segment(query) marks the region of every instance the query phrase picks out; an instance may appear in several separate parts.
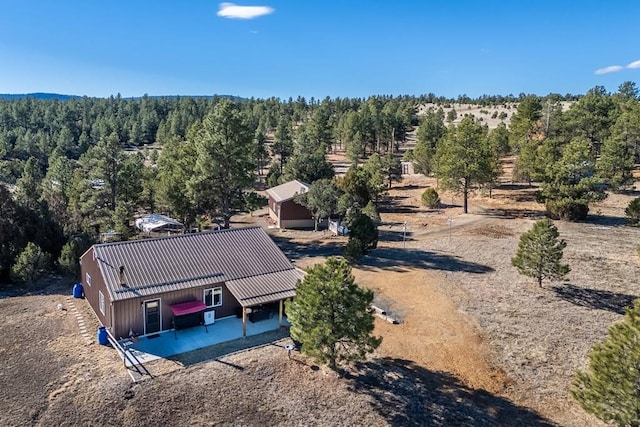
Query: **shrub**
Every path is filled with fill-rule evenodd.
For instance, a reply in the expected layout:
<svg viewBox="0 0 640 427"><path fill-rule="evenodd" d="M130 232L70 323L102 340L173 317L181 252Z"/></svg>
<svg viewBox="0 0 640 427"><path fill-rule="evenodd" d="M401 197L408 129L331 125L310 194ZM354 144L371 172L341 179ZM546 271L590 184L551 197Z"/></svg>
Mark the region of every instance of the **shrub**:
<svg viewBox="0 0 640 427"><path fill-rule="evenodd" d="M29 242L24 250L20 253L11 269L11 278L16 283L23 283L36 281L46 273L50 263L50 256L41 250L41 248L32 242Z"/></svg>
<svg viewBox="0 0 640 427"><path fill-rule="evenodd" d="M423 206L427 207L431 209L436 209L440 207L440 200L439 195L435 189L431 188L427 188L423 193L421 197L422 202Z"/></svg>
<svg viewBox="0 0 640 427"><path fill-rule="evenodd" d="M553 219L565 220L570 221L582 220L586 219L589 211L588 204L581 202L568 199L561 199L559 200L547 200L545 204L548 215Z"/></svg>
<svg viewBox="0 0 640 427"><path fill-rule="evenodd" d="M640 196L630 202L625 211L626 215L634 225L640 224Z"/></svg>
<svg viewBox="0 0 640 427"><path fill-rule="evenodd" d="M360 211L354 215L348 223L349 231L349 240L345 249L344 257L352 262L357 260L361 257L377 247L378 237L378 229L370 217Z"/></svg>

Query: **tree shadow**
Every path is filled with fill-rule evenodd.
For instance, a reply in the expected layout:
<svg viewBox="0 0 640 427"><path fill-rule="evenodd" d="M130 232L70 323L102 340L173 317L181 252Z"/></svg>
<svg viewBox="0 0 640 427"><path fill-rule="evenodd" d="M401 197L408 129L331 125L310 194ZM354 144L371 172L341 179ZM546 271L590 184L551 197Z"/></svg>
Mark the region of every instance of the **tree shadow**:
<svg viewBox="0 0 640 427"><path fill-rule="evenodd" d="M366 270L371 269L382 268L393 271L405 271L411 267L416 267L428 269L447 271L457 271L480 274L492 272L495 270L491 267L472 262L466 261L458 257L434 253L432 252L414 249L396 248L379 248L374 250L368 255L362 258L359 267Z"/></svg>
<svg viewBox="0 0 640 427"><path fill-rule="evenodd" d="M557 296L575 305L593 309L603 310L621 314L625 313L625 308L633 305L633 301L639 297L627 294L616 293L604 290L588 289L566 283L550 288L555 292Z"/></svg>
<svg viewBox="0 0 640 427"><path fill-rule="evenodd" d="M618 193L618 194L636 197L640 196L640 190L636 190L635 188L633 189L628 189L620 190Z"/></svg>
<svg viewBox="0 0 640 427"><path fill-rule="evenodd" d="M630 224L628 218L624 217L612 216L608 215L596 214L589 214L586 219L576 222L579 222L598 226L613 227L618 227L628 225Z"/></svg>
<svg viewBox="0 0 640 427"><path fill-rule="evenodd" d="M336 240L328 242L313 241L295 242L292 237L276 236L271 235L271 237L278 247L284 252L288 259L293 260L306 257L321 257L338 256L343 254L345 246L345 242Z"/></svg>
<svg viewBox="0 0 640 427"><path fill-rule="evenodd" d="M541 218L546 216L546 211L542 210L530 209L517 209L489 208L485 208L477 212L473 212L479 215L496 218L512 219L521 218Z"/></svg>
<svg viewBox="0 0 640 427"><path fill-rule="evenodd" d="M346 377L350 382L349 388L353 391L371 396L373 409L392 426L485 426L506 425L549 426L555 425L532 410L519 406L507 399L482 390L471 389L463 384L455 377L447 373L430 371L408 360L386 358L360 364L351 372L347 373Z"/></svg>
<svg viewBox="0 0 640 427"><path fill-rule="evenodd" d="M378 242L397 242L410 241L415 240L411 237L412 233L409 231L405 232L402 230L386 230L382 228L378 228L379 233Z"/></svg>
<svg viewBox="0 0 640 427"><path fill-rule="evenodd" d="M406 206L393 204L388 204L386 205L381 205L378 209L378 213L393 213L397 214L406 213L415 213L419 211L419 209L415 207Z"/></svg>

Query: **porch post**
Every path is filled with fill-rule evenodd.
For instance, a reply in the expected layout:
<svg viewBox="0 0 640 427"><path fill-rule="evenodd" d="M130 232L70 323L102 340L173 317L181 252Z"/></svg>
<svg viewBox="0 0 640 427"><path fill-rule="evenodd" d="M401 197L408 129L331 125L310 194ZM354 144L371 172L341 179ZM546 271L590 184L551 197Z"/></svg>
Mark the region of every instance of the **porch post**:
<svg viewBox="0 0 640 427"><path fill-rule="evenodd" d="M246 307L242 307L242 313L243 331L243 338L246 338Z"/></svg>
<svg viewBox="0 0 640 427"><path fill-rule="evenodd" d="M283 301L281 298L279 301L279 327L283 326L282 325L283 313Z"/></svg>

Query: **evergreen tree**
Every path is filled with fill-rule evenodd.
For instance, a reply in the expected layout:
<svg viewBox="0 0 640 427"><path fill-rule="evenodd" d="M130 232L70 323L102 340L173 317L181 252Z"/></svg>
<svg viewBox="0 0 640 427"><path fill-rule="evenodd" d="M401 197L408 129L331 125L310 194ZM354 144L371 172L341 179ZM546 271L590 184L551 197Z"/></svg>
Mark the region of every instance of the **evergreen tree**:
<svg viewBox="0 0 640 427"><path fill-rule="evenodd" d="M340 193L339 189L335 185L332 180L326 179L321 179L314 182L306 193L299 195L296 200L309 209L313 215L314 219L314 230L317 231L319 222L324 218L330 217L337 209L337 203Z"/></svg>
<svg viewBox="0 0 640 427"><path fill-rule="evenodd" d="M196 205L204 212L212 216L216 215L222 218L224 228L228 228L231 216L234 211L241 208L244 201L243 191L253 184L255 167L253 163L254 142L253 138L254 132L246 123L244 115L239 111L238 107L229 100L223 99L215 107L212 113L205 117L201 127L195 137L195 145L197 156L193 178L189 182L189 191Z"/></svg>
<svg viewBox="0 0 640 427"><path fill-rule="evenodd" d="M368 310L373 300L373 291L357 286L350 267L343 259L331 257L323 264L315 265L309 269L303 281L298 284L295 299L287 305L287 316L291 326L290 332L293 339L302 343L302 351L323 363L328 363L331 369L338 370L340 362L346 362L362 360L379 346L381 339L372 335L374 324L373 314Z"/></svg>
<svg viewBox="0 0 640 427"><path fill-rule="evenodd" d="M640 197L637 197L630 202L625 210L625 214L634 225L640 224Z"/></svg>
<svg viewBox="0 0 640 427"><path fill-rule="evenodd" d="M350 213L347 223L349 230L349 238L344 255L349 261L354 262L377 247L379 233L375 223L371 217L360 210L356 209L356 213Z"/></svg>
<svg viewBox="0 0 640 427"><path fill-rule="evenodd" d="M596 165L598 177L602 179L606 182L615 190L632 185L634 181L633 175L634 159L633 147L621 139L616 136L612 136L606 139L602 147L601 155Z"/></svg>
<svg viewBox="0 0 640 427"><path fill-rule="evenodd" d="M626 308L626 313L623 321L612 326L609 330L607 338L602 342L595 345L589 356L590 365L588 371L579 371L574 379L571 394L585 410L607 423L614 423L620 426L640 426L640 344L640 300L635 300L633 308Z"/></svg>
<svg viewBox="0 0 640 427"><path fill-rule="evenodd" d="M381 157L381 166L382 168L381 172L388 184L388 187L391 188L393 181L398 182L402 181L402 169L401 160L393 154L389 153Z"/></svg>
<svg viewBox="0 0 640 427"><path fill-rule="evenodd" d="M595 168L592 160L588 141L583 138L575 138L563 149L561 158L555 162L547 161L547 169L545 175L545 181L542 186L541 195L545 201L548 214L555 219L580 220L586 218L589 210L589 203L605 199L606 194L595 177Z"/></svg>
<svg viewBox="0 0 640 427"><path fill-rule="evenodd" d="M166 208L187 227L195 221L196 215L196 207L188 191L188 182L193 176L197 155L194 143L173 138L165 144L158 160L157 169L158 169L157 184L158 197L162 206Z"/></svg>
<svg viewBox="0 0 640 427"><path fill-rule="evenodd" d="M413 152L413 160L414 166L417 172L428 176L433 170L435 161L434 157L436 152L437 147L446 134L447 129L444 124L444 114L441 109L436 112L429 111L423 119L417 131L417 142Z"/></svg>
<svg viewBox="0 0 640 427"><path fill-rule="evenodd" d="M485 127L475 121L472 116L466 116L457 127L451 127L447 135L437 149L436 155L438 164L437 175L441 180L441 185L445 188L460 190L463 195L463 213L468 213L468 194L474 182L481 184L491 181L496 172L495 160L497 157L487 139Z"/></svg>
<svg viewBox="0 0 640 427"><path fill-rule="evenodd" d="M431 209L436 209L440 207L441 201L438 192L434 188L428 187L422 194L421 199L422 205Z"/></svg>
<svg viewBox="0 0 640 427"><path fill-rule="evenodd" d="M30 283L36 281L46 273L50 263L50 257L48 253L43 252L41 248L32 242L29 242L24 250L17 256L15 263L11 268L11 276L13 281L17 283Z"/></svg>
<svg viewBox="0 0 640 427"><path fill-rule="evenodd" d="M540 220L535 223L531 230L521 235L520 240L516 254L511 261L513 266L517 268L520 274L535 278L541 288L543 279L557 280L563 278L570 270L569 266L561 263L566 242L563 240L559 240L559 232L551 220L545 218Z"/></svg>

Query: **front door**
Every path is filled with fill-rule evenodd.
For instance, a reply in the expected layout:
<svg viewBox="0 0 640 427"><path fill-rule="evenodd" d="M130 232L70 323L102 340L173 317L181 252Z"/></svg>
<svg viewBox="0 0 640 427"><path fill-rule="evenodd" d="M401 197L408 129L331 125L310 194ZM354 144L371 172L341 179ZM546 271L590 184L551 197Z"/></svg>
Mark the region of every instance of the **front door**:
<svg viewBox="0 0 640 427"><path fill-rule="evenodd" d="M157 300L144 301L145 330L145 334L150 334L154 333L159 332L161 328L160 321L161 317L160 308L160 299L155 299Z"/></svg>

